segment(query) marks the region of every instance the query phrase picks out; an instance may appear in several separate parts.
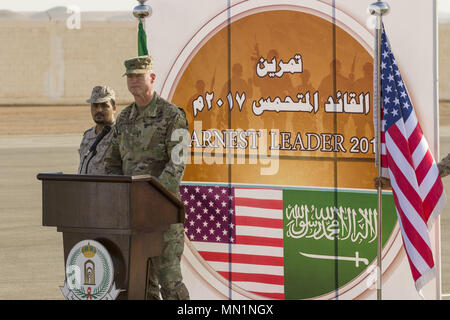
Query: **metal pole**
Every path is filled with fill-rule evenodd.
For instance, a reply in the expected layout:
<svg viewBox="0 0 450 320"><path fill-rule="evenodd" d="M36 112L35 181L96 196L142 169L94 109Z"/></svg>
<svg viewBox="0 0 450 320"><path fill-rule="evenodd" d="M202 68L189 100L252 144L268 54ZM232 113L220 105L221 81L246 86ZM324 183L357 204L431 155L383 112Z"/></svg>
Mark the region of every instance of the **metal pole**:
<svg viewBox="0 0 450 320"><path fill-rule="evenodd" d="M149 17L152 13L151 7L145 4L148 0L138 0L138 1L140 4L133 9L133 14L139 21L140 22L144 22L144 19Z"/></svg>
<svg viewBox="0 0 450 320"><path fill-rule="evenodd" d="M376 122L377 126L376 131L376 142L377 150L376 154L377 174L378 181L382 177L381 158L381 80L380 69L381 47L382 17L390 10L386 2L378 1L369 6L369 10L370 14L376 16L376 43L375 50L376 52L374 69L376 76L374 87L374 104L376 108ZM377 220L377 300L382 300L382 187L380 182L377 189L377 213L378 211Z"/></svg>
<svg viewBox="0 0 450 320"><path fill-rule="evenodd" d="M151 7L145 4L148 0L139 0L137 1L141 4L133 8L133 15L138 19L139 23L139 28L144 28L145 24L145 19L151 16L152 12L152 11ZM141 40L139 38L139 34L138 37L138 47ZM147 51L147 44L145 44L145 51ZM146 42L146 40L143 41Z"/></svg>

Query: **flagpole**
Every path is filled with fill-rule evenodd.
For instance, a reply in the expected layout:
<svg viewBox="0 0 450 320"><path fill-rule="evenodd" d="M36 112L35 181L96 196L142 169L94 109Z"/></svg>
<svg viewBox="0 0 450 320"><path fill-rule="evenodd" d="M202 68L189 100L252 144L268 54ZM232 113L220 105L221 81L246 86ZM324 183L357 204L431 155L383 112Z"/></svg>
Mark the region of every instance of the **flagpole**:
<svg viewBox="0 0 450 320"><path fill-rule="evenodd" d="M374 87L374 105L376 108L376 122L377 126L376 131L376 144L377 150L376 154L377 176L379 182L382 175L381 158L381 77L380 73L381 43L382 20L383 16L389 12L389 6L384 2L379 0L369 6L369 11L371 15L376 16L376 46L375 50L376 50L374 70L375 74L374 79L375 82ZM377 220L377 300L382 300L382 188L381 183L378 183L377 192L377 213L378 211Z"/></svg>
<svg viewBox="0 0 450 320"><path fill-rule="evenodd" d="M149 17L152 13L151 9L148 5L144 4L149 0L139 0L137 1L141 4L133 8L133 15L137 18L139 22L138 41L138 55L148 55L147 41L147 37L145 31L145 19Z"/></svg>

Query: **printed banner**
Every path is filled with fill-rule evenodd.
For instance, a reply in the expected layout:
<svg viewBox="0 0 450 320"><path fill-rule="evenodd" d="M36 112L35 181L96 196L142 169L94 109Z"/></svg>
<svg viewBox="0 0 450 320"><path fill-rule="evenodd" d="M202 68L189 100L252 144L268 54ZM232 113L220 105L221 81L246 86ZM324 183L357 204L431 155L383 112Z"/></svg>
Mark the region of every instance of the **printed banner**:
<svg viewBox="0 0 450 320"><path fill-rule="evenodd" d="M377 214L375 193L345 192L318 190L286 189L264 189L207 185L183 185L180 190L182 199L187 211L185 226L186 235L203 259L220 275L248 292L268 298L281 299L301 299L318 297L336 291L365 272L369 274L368 267L376 257ZM383 217L383 243L388 241L396 222L392 195L384 195L385 213ZM364 279L370 288L370 280Z"/></svg>
<svg viewBox="0 0 450 320"><path fill-rule="evenodd" d="M180 193L186 208L186 259L205 281L227 298L274 299L355 299L367 297L375 289L376 273L377 198L373 180L376 175L373 118L373 38L366 28L345 13L325 3L307 0L302 6L289 0L278 3L262 0L252 0L234 5L228 10L222 11L202 26L181 51L165 79L162 94L186 110L189 126L187 164ZM392 193L383 192L383 270L389 270L399 256L401 242Z"/></svg>
<svg viewBox="0 0 450 320"><path fill-rule="evenodd" d="M281 185L334 186L336 173L339 187L373 188L374 164L374 137L372 121L372 86L373 58L361 44L347 32L324 19L309 13L289 10L274 10L250 14L226 26L207 39L192 58L180 78L171 100L176 104L185 106L190 126L190 151L189 164L184 177L184 181L206 181L213 179L218 182L232 181L242 183L259 183ZM347 160L335 163L334 158ZM233 166L229 177L229 165Z"/></svg>

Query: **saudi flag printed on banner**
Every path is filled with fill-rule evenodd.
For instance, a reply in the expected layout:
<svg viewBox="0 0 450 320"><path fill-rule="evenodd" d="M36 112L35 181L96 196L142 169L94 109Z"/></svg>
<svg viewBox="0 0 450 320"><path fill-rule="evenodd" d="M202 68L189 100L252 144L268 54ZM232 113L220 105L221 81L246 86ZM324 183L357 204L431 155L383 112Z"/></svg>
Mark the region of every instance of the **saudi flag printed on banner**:
<svg viewBox="0 0 450 320"><path fill-rule="evenodd" d="M143 56L148 55L147 41L147 37L146 32L144 26L142 22L139 22L138 37L138 54L139 56Z"/></svg>
<svg viewBox="0 0 450 320"><path fill-rule="evenodd" d="M187 237L204 261L222 277L248 292L263 297L275 299L298 299L317 298L337 291L367 270L376 257L377 215L377 196L375 192L356 190L346 190L299 188L286 187L262 188L221 185L214 185L183 183L180 189L181 199L186 209L185 232ZM396 218L392 194L383 194L383 244L387 241L393 230L396 223Z"/></svg>

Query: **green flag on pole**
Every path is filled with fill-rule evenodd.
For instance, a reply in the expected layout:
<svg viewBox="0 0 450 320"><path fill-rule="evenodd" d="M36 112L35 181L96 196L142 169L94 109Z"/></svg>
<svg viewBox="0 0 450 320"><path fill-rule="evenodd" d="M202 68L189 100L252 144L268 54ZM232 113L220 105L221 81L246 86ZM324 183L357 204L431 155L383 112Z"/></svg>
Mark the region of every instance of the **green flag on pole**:
<svg viewBox="0 0 450 320"><path fill-rule="evenodd" d="M143 56L148 55L147 40L147 38L145 30L142 22L139 22L138 39L138 54L139 56Z"/></svg>

